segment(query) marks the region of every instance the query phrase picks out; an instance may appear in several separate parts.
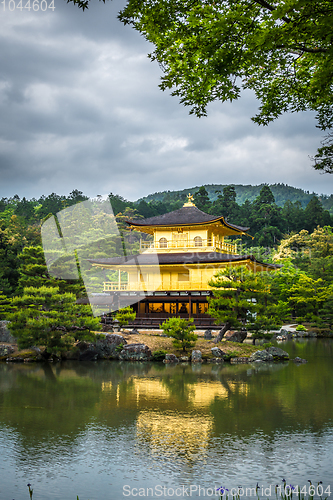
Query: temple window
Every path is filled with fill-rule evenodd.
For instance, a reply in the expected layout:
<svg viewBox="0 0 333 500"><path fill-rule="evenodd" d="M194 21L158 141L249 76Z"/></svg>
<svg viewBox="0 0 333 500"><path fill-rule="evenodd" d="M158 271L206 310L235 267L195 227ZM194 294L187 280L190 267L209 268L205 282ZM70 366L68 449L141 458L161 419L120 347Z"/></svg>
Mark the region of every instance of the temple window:
<svg viewBox="0 0 333 500"><path fill-rule="evenodd" d="M201 247L202 245L202 238L200 236L196 236L194 239L194 243L195 247Z"/></svg>
<svg viewBox="0 0 333 500"><path fill-rule="evenodd" d="M167 239L163 237L159 239L159 248L167 248L168 245L167 240Z"/></svg>
<svg viewBox="0 0 333 500"><path fill-rule="evenodd" d="M178 281L189 281L189 271L186 272L178 273Z"/></svg>
<svg viewBox="0 0 333 500"><path fill-rule="evenodd" d="M188 232L176 232L178 233L173 232L172 236L173 242L173 244L176 248L181 247L185 247L187 246L188 238Z"/></svg>

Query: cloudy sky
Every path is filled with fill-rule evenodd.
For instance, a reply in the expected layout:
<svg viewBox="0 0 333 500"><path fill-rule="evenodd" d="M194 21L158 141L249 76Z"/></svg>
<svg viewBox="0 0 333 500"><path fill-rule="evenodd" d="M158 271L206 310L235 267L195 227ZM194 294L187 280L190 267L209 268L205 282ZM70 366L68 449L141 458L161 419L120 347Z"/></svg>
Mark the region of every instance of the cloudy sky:
<svg viewBox="0 0 333 500"><path fill-rule="evenodd" d="M116 0L105 4L93 0L89 10L84 12L62 0L54 0L55 10L21 11L17 8L20 0L4 0L0 5L0 195L8 198L16 194L29 198L52 193L67 194L74 189L82 190L88 196L104 195L113 192L132 200L156 191L181 189L197 185L219 183L254 184L279 182L319 193L332 194L333 176L319 174L312 169L309 156L314 154L321 138L312 114L287 115L268 127L260 128L249 119L257 110L256 100L247 92L237 103L210 104L208 117L199 119L188 114L189 109L182 107L176 98L158 89L161 72L157 64L150 62L146 55L152 49L139 34L119 22L116 17L122 3Z"/></svg>

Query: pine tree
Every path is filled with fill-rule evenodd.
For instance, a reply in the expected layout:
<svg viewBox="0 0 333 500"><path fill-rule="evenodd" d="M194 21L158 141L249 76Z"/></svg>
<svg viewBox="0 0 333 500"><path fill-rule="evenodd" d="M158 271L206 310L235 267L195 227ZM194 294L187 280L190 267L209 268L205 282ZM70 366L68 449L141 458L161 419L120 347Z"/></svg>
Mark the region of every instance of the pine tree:
<svg viewBox="0 0 333 500"><path fill-rule="evenodd" d="M134 321L136 317L136 314L130 306L127 306L127 307L119 309L116 314L115 317L119 322L120 327L127 325L130 321Z"/></svg>
<svg viewBox="0 0 333 500"><path fill-rule="evenodd" d="M306 318L311 320L313 316L318 316L319 308L320 310L331 292L325 283L321 278L315 280L304 273L301 273L297 283L296 283L290 288L288 301L295 307L298 316L305 316Z"/></svg>
<svg viewBox="0 0 333 500"><path fill-rule="evenodd" d="M1 290L0 291L0 320L2 320L6 319L11 309L10 306L10 300L7 296L3 294Z"/></svg>
<svg viewBox="0 0 333 500"><path fill-rule="evenodd" d="M194 346L197 339L197 335L193 333L195 327L193 324L193 319L188 320L180 318L173 317L164 322L161 326L163 333L173 338L172 344L176 348L182 349L185 353L187 348L195 347Z"/></svg>
<svg viewBox="0 0 333 500"><path fill-rule="evenodd" d="M333 326L333 286L331 286L328 294L325 301L322 306L322 307L319 312L320 316L324 323L328 325L331 330Z"/></svg>
<svg viewBox="0 0 333 500"><path fill-rule="evenodd" d="M324 210L321 203L317 197L314 195L306 207L304 213L304 222L305 222L304 226L306 230L312 231L318 226L323 226L332 224L332 219L328 211Z"/></svg>
<svg viewBox="0 0 333 500"><path fill-rule="evenodd" d="M43 249L41 246L29 246L24 248L22 252L19 256L21 263L19 270L20 276L18 282L18 292L21 293L25 287L33 287L37 288L42 287L59 287L59 289L62 293L67 292L71 292L80 297L84 292L84 288L82 280L78 281L73 280L71 281L57 279L51 276L49 272L45 261Z"/></svg>
<svg viewBox="0 0 333 500"><path fill-rule="evenodd" d="M99 318L94 318L91 312L90 306L84 306L76 304L76 296L71 293L61 293L59 287L42 286L38 287L24 287L23 295L14 297L11 303L14 312L9 314L11 334L18 339L18 348L27 348L33 346L44 346L47 356L54 354L59 355L73 347L75 341L82 340L94 341L95 337L92 331L100 330L101 326Z"/></svg>
<svg viewBox="0 0 333 500"><path fill-rule="evenodd" d="M214 297L209 300L209 306L208 313L220 323L225 324L215 341L219 342L222 338L225 332L231 328L236 328L245 327L250 330L260 332L276 327L289 312L289 307L287 303L279 300L272 292L271 285L274 276L269 273L255 273L244 266L237 267L229 267L219 272L209 284L214 288Z"/></svg>
<svg viewBox="0 0 333 500"><path fill-rule="evenodd" d="M248 270L246 266L231 267L231 266L218 272L215 276L208 284L214 288L214 295L209 301L209 306L208 313L220 323L224 324L220 337L217 337L216 342L220 341L224 333L232 327L237 328L244 326L249 315L256 312L256 303L251 300L256 298L258 284L254 273Z"/></svg>
<svg viewBox="0 0 333 500"><path fill-rule="evenodd" d="M204 186L201 186L198 191L194 194L194 201L197 208L205 212L208 212L211 206L211 204L208 193Z"/></svg>

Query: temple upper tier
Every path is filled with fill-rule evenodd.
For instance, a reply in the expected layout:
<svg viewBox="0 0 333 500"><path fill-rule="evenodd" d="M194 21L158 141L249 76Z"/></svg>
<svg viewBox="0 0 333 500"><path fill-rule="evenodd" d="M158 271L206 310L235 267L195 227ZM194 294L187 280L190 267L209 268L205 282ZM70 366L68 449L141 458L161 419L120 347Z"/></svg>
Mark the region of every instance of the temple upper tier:
<svg viewBox="0 0 333 500"><path fill-rule="evenodd" d="M134 229L154 236L154 241L141 241L140 246L141 251L148 252L158 250L158 253L183 252L197 250L200 248L200 252L219 252L235 254L237 253L236 245L225 242L225 237L233 235L245 235L250 228L235 225L225 221L224 216L216 216L207 214L198 209L191 200L190 194L189 199L182 208L169 213L140 220L130 220L126 221L129 226Z"/></svg>

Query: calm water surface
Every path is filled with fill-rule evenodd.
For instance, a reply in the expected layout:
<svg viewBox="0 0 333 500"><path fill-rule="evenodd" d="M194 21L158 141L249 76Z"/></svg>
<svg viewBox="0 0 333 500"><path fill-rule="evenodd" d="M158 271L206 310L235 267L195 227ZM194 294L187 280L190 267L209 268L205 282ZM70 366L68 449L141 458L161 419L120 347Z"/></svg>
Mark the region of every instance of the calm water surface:
<svg viewBox="0 0 333 500"><path fill-rule="evenodd" d="M321 480L333 490L333 345L331 338L322 340L294 341L282 344L292 357L299 356L308 359L308 364L298 366L292 363L233 366L229 365L175 366L149 363L135 364L116 362L81 363L69 362L50 365L0 364L0 500L29 500L26 483L32 483L34 490L33 500L76 500L76 494L82 500L115 500L132 497L129 492L149 498L188 498L192 484L192 497L210 498L215 486L253 488L257 482L265 488L272 484L272 494L275 498L274 486L284 478L289 483L303 485Z"/></svg>

